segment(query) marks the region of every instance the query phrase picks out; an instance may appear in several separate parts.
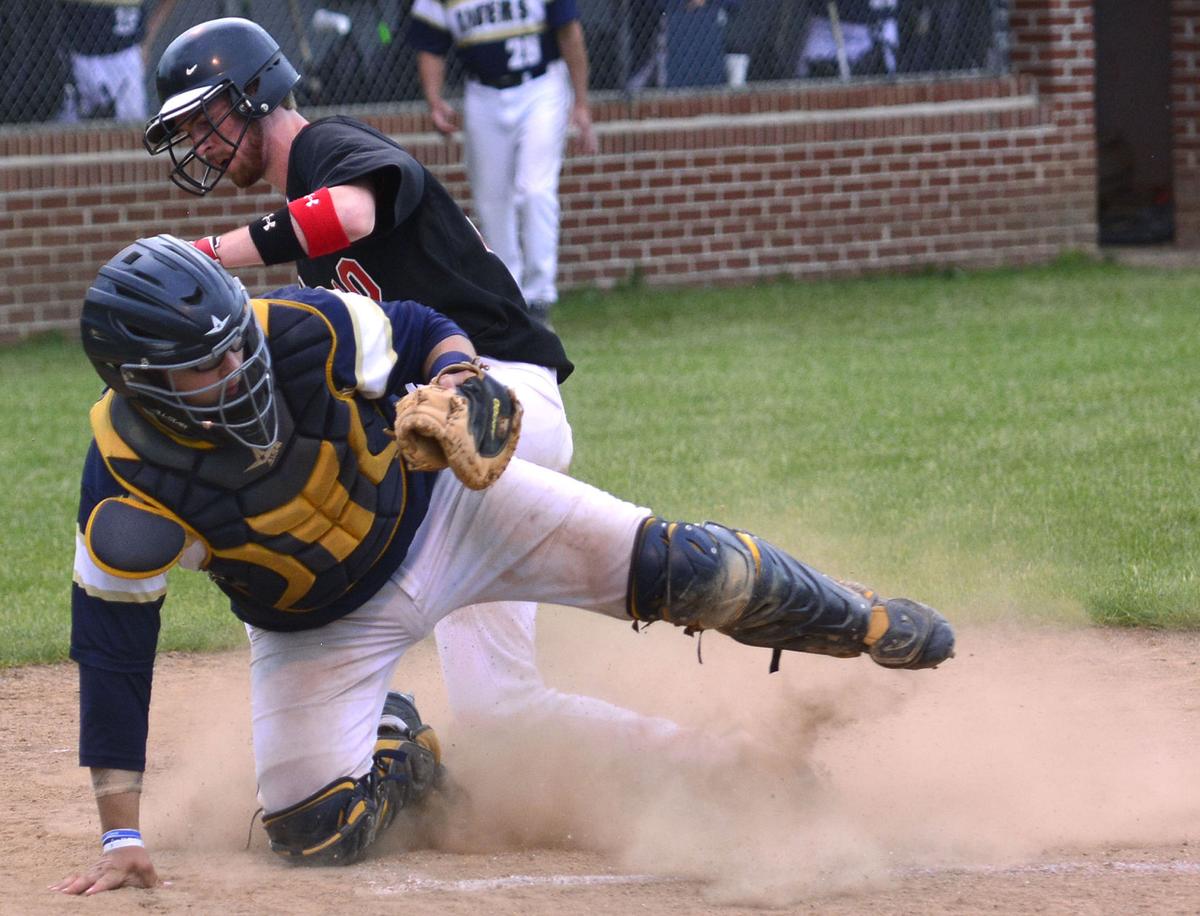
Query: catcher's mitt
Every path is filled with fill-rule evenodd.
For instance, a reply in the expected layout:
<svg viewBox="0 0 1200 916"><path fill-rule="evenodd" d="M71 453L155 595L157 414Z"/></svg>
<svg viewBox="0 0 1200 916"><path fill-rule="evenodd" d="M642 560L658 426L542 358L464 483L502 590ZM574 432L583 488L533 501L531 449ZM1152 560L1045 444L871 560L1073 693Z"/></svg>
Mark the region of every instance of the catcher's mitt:
<svg viewBox="0 0 1200 916"><path fill-rule="evenodd" d="M446 368L439 375L470 369L473 375L453 390L434 384L419 387L397 402L393 433L404 461L412 470L429 471L449 468L466 487L477 490L491 486L505 469L516 448L523 409L513 392L488 375L478 363L457 363Z"/></svg>

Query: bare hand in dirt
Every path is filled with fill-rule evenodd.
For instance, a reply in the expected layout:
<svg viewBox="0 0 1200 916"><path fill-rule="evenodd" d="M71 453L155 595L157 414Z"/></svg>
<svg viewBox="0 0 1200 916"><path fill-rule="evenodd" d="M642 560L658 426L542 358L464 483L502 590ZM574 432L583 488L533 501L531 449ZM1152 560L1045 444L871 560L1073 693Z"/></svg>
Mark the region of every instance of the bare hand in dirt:
<svg viewBox="0 0 1200 916"><path fill-rule="evenodd" d="M145 848L138 846L129 846L103 854L85 873L72 875L53 885L49 889L67 894L80 895L89 895L122 887L154 887L158 882L157 874Z"/></svg>

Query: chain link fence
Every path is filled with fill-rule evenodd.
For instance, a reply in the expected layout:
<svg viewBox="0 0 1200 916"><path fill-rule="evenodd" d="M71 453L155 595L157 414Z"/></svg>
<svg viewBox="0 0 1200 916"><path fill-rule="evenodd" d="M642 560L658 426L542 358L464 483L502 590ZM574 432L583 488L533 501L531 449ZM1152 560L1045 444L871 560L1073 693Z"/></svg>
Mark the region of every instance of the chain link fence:
<svg viewBox="0 0 1200 916"><path fill-rule="evenodd" d="M101 119L142 120L155 105L153 67L169 40L191 25L222 15L255 19L274 36L305 78L297 94L305 107L372 105L421 100L414 54L405 41L410 0L0 0L0 123L71 122ZM792 80L887 80L934 74L1002 73L1007 69L1008 0L575 0L588 38L592 90L631 95L696 87L731 87ZM464 76L451 55L447 86L453 96ZM528 0L465 0L465 4L513 7Z"/></svg>

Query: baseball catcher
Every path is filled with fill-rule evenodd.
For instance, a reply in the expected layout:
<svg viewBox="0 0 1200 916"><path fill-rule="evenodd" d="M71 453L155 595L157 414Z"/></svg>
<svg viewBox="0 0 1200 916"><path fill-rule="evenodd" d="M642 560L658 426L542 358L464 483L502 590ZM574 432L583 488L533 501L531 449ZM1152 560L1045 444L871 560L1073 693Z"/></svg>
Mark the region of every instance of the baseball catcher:
<svg viewBox="0 0 1200 916"><path fill-rule="evenodd" d="M954 655L954 630L932 607L836 581L753 534L717 523L667 522L648 509L516 456L504 464L519 429L520 404L474 364L474 347L455 323L413 300L381 302L328 289L291 287L252 300L237 279L190 244L166 235L137 241L110 259L85 295L81 318L83 349L108 387L90 411L93 444L84 463L72 590L72 656L80 665L80 764L92 767L103 854L91 868L54 886L70 894L155 884L157 877L138 825L154 661L168 570L177 565L205 572L248 628L254 758L263 822L273 850L292 861L339 865L360 859L401 809L418 804L439 780L439 746L409 700L388 693L401 657L456 609L487 601L521 600L571 606L630 622L663 620L687 631L714 629L752 647L871 659L891 669L932 668ZM394 411L409 386L424 397ZM420 469L414 462L444 463L456 472Z"/></svg>

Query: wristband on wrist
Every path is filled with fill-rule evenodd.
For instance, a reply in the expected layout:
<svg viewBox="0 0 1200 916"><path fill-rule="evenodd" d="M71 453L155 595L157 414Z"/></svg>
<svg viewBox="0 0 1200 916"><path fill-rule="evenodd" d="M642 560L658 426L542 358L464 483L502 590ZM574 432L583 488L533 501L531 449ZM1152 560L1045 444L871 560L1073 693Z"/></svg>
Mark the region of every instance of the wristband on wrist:
<svg viewBox="0 0 1200 916"><path fill-rule="evenodd" d="M288 204L288 210L304 235L309 257L317 257L345 249L352 244L336 212L329 189L324 187Z"/></svg>
<svg viewBox="0 0 1200 916"><path fill-rule="evenodd" d="M139 830L127 828L108 830L101 837L102 852L107 853L120 848L131 846L145 847L145 844Z"/></svg>
<svg viewBox="0 0 1200 916"><path fill-rule="evenodd" d="M439 375L448 367L456 364L465 363L472 363L475 358L462 351L449 351L436 358L431 368L430 375L430 381L436 380Z"/></svg>
<svg viewBox="0 0 1200 916"><path fill-rule="evenodd" d="M192 241L190 244L214 261L220 261L216 250L219 246L219 241L216 236L208 236Z"/></svg>
<svg viewBox="0 0 1200 916"><path fill-rule="evenodd" d="M251 239L263 262L266 266L297 261L304 258L306 254L293 227L289 208L286 206L251 223L248 227Z"/></svg>

